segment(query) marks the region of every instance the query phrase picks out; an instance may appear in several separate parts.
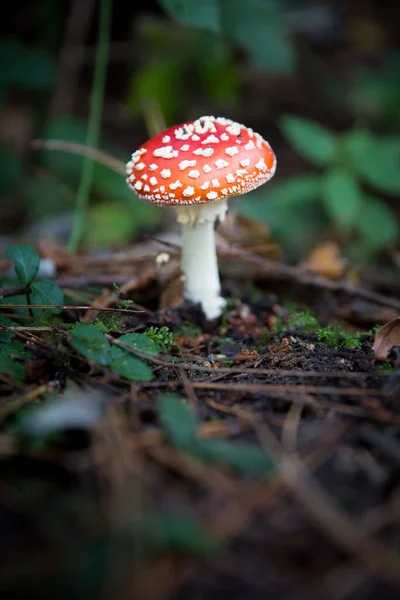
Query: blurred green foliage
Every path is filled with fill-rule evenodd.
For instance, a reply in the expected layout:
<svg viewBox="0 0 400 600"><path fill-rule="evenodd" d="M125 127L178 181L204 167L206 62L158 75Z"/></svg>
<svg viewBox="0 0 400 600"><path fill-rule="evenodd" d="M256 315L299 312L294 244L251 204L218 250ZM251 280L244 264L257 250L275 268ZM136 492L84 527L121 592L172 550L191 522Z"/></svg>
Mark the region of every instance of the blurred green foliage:
<svg viewBox="0 0 400 600"><path fill-rule="evenodd" d="M360 3L354 14L343 14L334 3L321 1L322 12L311 3L292 0L158 0L157 5L141 8L113 0L113 5L128 22L131 48L123 66L110 62L109 79L117 78L108 92L120 108L117 127L132 129L132 148L116 135L102 136L100 148L125 162L144 138L162 126L216 112L253 125L270 140L278 156L278 172L272 182L234 204L236 210L266 222L288 258L296 260L326 236L337 238L351 259L372 260L399 241L399 214L396 203L400 188L400 86L400 50L390 27L391 8L383 9L379 19L371 20ZM71 218L74 212L83 158L66 152L45 150L31 154L0 138L0 211L9 212L10 198L15 198L22 223ZM44 28L33 43L14 33L0 42L0 112L13 104L15 94L27 95L36 137L85 143L87 131L86 121L77 115L87 110L49 116L48 106L58 75L54 39L51 45ZM145 231L153 231L162 225L165 212L139 200L126 185L124 177L96 163L85 236L85 249L125 246ZM64 14L48 10L58 31L64 30ZM120 42L121 16L113 24L112 43ZM89 79L82 78L89 90L93 63L89 61ZM304 161L299 170L291 168L299 157ZM289 144L292 154L285 152Z"/></svg>
<svg viewBox="0 0 400 600"><path fill-rule="evenodd" d="M366 129L356 129L340 134L335 133L315 122L292 115L283 115L280 122L281 131L296 152L319 171L312 174L300 174L280 183L271 183L243 199L237 206L239 211L265 220L292 255L297 255L317 242L319 237L333 228L336 237L346 245L351 257L369 259L385 247L398 242L400 230L395 211L379 197L370 192L370 188L376 193L396 196L400 191L400 136L379 136ZM295 225L296 235L292 234ZM300 229L303 235L296 233Z"/></svg>

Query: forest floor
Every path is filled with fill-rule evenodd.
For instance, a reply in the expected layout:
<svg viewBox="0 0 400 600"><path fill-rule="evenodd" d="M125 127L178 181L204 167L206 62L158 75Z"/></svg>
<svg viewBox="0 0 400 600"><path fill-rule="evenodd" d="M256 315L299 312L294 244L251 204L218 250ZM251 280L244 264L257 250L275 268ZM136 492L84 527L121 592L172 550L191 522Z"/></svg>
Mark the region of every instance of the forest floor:
<svg viewBox="0 0 400 600"><path fill-rule="evenodd" d="M394 281L353 281L351 277L331 278L238 250L220 251L223 291L228 303L221 320L207 324L198 308L181 300L173 248L159 246L171 255L169 264L157 266L153 257L133 258L125 252L102 258L68 257L51 249L51 258L57 263L59 284L68 302L60 314L38 323L28 315L13 317L14 324L0 325L30 355L14 359L25 366L24 378L18 381L8 373L1 373L0 429L0 590L4 598L124 598L190 600L207 599L368 600L398 598L400 583L400 411L400 364L395 342L386 359L378 361L372 349L378 328L400 315L399 284ZM138 346L120 346L151 369L151 377L128 378L102 357L124 334L145 334L160 348L156 354ZM103 337L102 345L82 349L71 334L77 322L95 326ZM3 302L21 289L3 288Z"/></svg>

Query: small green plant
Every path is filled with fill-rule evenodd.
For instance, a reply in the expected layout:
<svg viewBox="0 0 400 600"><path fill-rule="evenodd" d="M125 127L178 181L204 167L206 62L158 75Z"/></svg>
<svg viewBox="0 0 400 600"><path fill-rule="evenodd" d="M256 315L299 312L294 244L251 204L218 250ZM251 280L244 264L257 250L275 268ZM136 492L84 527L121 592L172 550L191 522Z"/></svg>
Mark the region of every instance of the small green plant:
<svg viewBox="0 0 400 600"><path fill-rule="evenodd" d="M87 359L101 366L106 367L115 373L129 380L138 381L149 381L154 377L151 369L145 361L135 356L127 349L119 345L110 342L99 328L92 324L78 323L72 329L70 335L71 343L74 348ZM157 354L160 350L159 346L153 341L143 334L135 333L123 334L118 338L118 342L137 350L145 354Z"/></svg>
<svg viewBox="0 0 400 600"><path fill-rule="evenodd" d="M316 331L319 325L318 320L310 312L306 311L299 311L292 313L285 326L285 327L289 329L299 329L303 331L311 332Z"/></svg>
<svg viewBox="0 0 400 600"><path fill-rule="evenodd" d="M360 332L348 332L338 327L327 326L322 328L317 329L317 337L318 341L324 343L329 346L350 349L360 349L362 344L362 338L363 334Z"/></svg>
<svg viewBox="0 0 400 600"><path fill-rule="evenodd" d="M175 346L178 350L181 356L183 356L182 351L179 345L175 340L174 336L170 329L166 326L158 327L151 326L144 331L144 335L146 336L160 346L162 350L166 353L171 346Z"/></svg>
<svg viewBox="0 0 400 600"><path fill-rule="evenodd" d="M64 302L64 294L60 287L54 282L48 279L42 279L36 280L40 265L40 259L38 254L32 247L25 245L14 245L7 248L6 255L14 264L14 269L19 280L25 289L26 302L29 306L31 317L34 313L32 307L39 305L53 305L53 307L46 309L53 313L59 313ZM39 309L35 309L35 315L41 315L42 311ZM7 299L11 304L14 297L11 297Z"/></svg>
<svg viewBox="0 0 400 600"><path fill-rule="evenodd" d="M93 325L97 327L102 333L108 333L113 331L117 331L120 329L119 320L119 315L116 313L104 313L97 317L93 321Z"/></svg>

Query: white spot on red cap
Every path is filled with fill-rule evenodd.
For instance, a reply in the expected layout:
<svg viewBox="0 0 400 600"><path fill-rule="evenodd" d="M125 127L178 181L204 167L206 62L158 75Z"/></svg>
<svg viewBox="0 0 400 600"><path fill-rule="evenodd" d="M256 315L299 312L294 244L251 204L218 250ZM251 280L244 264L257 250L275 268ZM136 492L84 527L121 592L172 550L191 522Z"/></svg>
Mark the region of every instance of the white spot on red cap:
<svg viewBox="0 0 400 600"><path fill-rule="evenodd" d="M220 187L220 183L218 179L214 178L216 179L212 179L212 183L213 187L217 187L216 188Z"/></svg>
<svg viewBox="0 0 400 600"><path fill-rule="evenodd" d="M204 190L208 189L208 188L210 184L210 182L209 181L205 181L200 187L200 189Z"/></svg>
<svg viewBox="0 0 400 600"><path fill-rule="evenodd" d="M155 163L153 163L149 165L149 169L150 171L154 171L158 169L159 168L157 164Z"/></svg>
<svg viewBox="0 0 400 600"><path fill-rule="evenodd" d="M244 146L245 150L249 150L248 151L255 149L256 146L252 140L249 140Z"/></svg>
<svg viewBox="0 0 400 600"><path fill-rule="evenodd" d="M201 139L197 134L193 134L191 139L194 141L199 141Z"/></svg>
<svg viewBox="0 0 400 600"><path fill-rule="evenodd" d="M229 136L225 133L222 133L221 136L220 135L222 141L227 141L229 140Z"/></svg>
<svg viewBox="0 0 400 600"><path fill-rule="evenodd" d="M192 170L188 173L188 177L190 177L196 179L200 176L200 171L196 170Z"/></svg>
<svg viewBox="0 0 400 600"><path fill-rule="evenodd" d="M196 160L184 160L180 162L178 166L180 170L184 170L188 168L196 165Z"/></svg>
<svg viewBox="0 0 400 600"><path fill-rule="evenodd" d="M200 143L205 144L209 144L211 143L215 144L219 144L220 142L219 138L217 137L213 134L211 134Z"/></svg>
<svg viewBox="0 0 400 600"><path fill-rule="evenodd" d="M136 181L135 185L134 183L134 188L139 191L142 189L143 185L144 184L140 181Z"/></svg>
<svg viewBox="0 0 400 600"><path fill-rule="evenodd" d="M215 161L214 164L218 169L221 169L229 166L229 162L226 161L222 159L219 159Z"/></svg>
<svg viewBox="0 0 400 600"><path fill-rule="evenodd" d="M209 173L213 170L211 166L207 164L205 164L202 168L205 173Z"/></svg>
<svg viewBox="0 0 400 600"><path fill-rule="evenodd" d="M150 192L150 188L147 184L145 185L144 186L144 191L146 192Z"/></svg>
<svg viewBox="0 0 400 600"><path fill-rule="evenodd" d="M176 180L176 181L168 185L171 190L175 190L180 187L183 187L183 184L178 180Z"/></svg>
<svg viewBox="0 0 400 600"><path fill-rule="evenodd" d="M183 151L188 151L190 149L190 145L188 144L183 144L180 149Z"/></svg>
<svg viewBox="0 0 400 600"><path fill-rule="evenodd" d="M169 169L163 169L160 173L161 177L165 179L171 177L171 170Z"/></svg>
<svg viewBox="0 0 400 600"><path fill-rule="evenodd" d="M164 137L163 135L162 141L163 143L167 143L170 142L171 139L169 135L165 135Z"/></svg>
<svg viewBox="0 0 400 600"><path fill-rule="evenodd" d="M150 178L150 181L149 181L152 186L154 186L158 184L158 182L157 178L153 176L153 177Z"/></svg>
<svg viewBox="0 0 400 600"><path fill-rule="evenodd" d="M264 158L260 158L258 162L256 163L255 167L260 170L265 171L269 170L268 169L266 164Z"/></svg>
<svg viewBox="0 0 400 600"><path fill-rule="evenodd" d="M193 151L193 154L201 156L208 157L212 156L214 152L214 149L210 147L206 147L208 148L199 148Z"/></svg>
<svg viewBox="0 0 400 600"><path fill-rule="evenodd" d="M163 146L165 147L158 148L153 151L153 155L156 157L164 158L165 159L169 159L176 158L179 154L180 153L171 146Z"/></svg>
<svg viewBox="0 0 400 600"><path fill-rule="evenodd" d="M211 191L207 193L207 199L212 200L214 200L218 198L218 193L214 191Z"/></svg>
<svg viewBox="0 0 400 600"><path fill-rule="evenodd" d="M232 157L237 154L239 153L239 149L235 146L230 146L232 147L228 147L225 149L225 153Z"/></svg>
<svg viewBox="0 0 400 600"><path fill-rule="evenodd" d="M193 196L195 192L194 187L190 186L189 186L185 188L182 193L184 197L189 197Z"/></svg>
<svg viewBox="0 0 400 600"><path fill-rule="evenodd" d="M144 169L146 167L145 163L141 162L137 164L136 164L134 168L139 171Z"/></svg>
<svg viewBox="0 0 400 600"><path fill-rule="evenodd" d="M246 158L247 159L244 159L240 161L240 165L243 167L246 167L250 165L250 159Z"/></svg>
<svg viewBox="0 0 400 600"><path fill-rule="evenodd" d="M232 173L228 173L225 178L228 183L233 183L235 181L235 177Z"/></svg>

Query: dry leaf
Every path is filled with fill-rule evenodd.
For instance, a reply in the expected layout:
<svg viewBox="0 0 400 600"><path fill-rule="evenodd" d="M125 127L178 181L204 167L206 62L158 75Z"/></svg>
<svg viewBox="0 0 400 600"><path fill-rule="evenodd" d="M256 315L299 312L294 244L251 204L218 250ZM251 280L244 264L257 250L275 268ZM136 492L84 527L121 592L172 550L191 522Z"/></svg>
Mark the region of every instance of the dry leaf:
<svg viewBox="0 0 400 600"><path fill-rule="evenodd" d="M397 317L386 324L376 333L372 349L375 355L378 360L384 360L394 346L400 346L400 317Z"/></svg>
<svg viewBox="0 0 400 600"><path fill-rule="evenodd" d="M336 279L341 277L344 272L344 262L341 256L339 247L335 242L327 241L315 247L311 252L307 259L303 262L301 266L311 271L319 274L331 279Z"/></svg>

